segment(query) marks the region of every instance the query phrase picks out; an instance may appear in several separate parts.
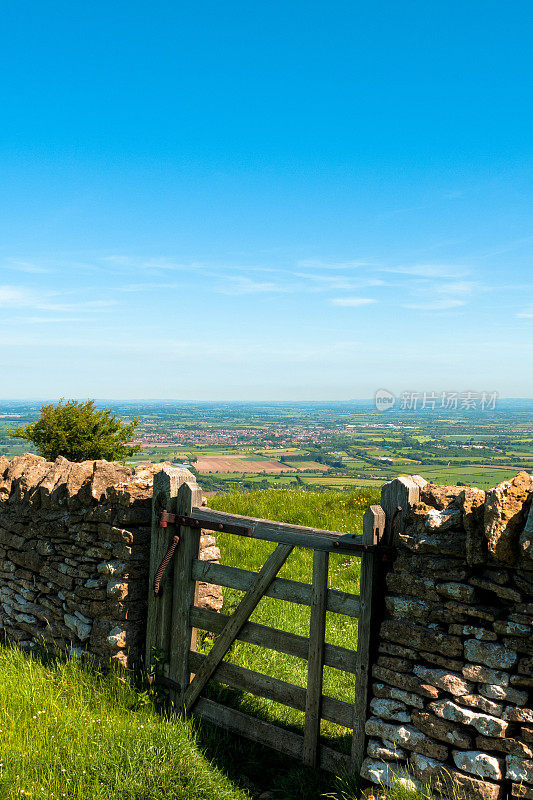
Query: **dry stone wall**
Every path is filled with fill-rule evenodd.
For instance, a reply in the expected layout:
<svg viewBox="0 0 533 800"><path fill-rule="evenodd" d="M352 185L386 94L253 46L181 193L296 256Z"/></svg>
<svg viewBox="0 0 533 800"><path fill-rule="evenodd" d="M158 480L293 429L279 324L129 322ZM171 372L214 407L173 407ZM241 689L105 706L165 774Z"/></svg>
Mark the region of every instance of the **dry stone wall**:
<svg viewBox="0 0 533 800"><path fill-rule="evenodd" d="M10 460L0 457L0 629L6 638L28 648L40 645L70 651L77 655L90 654L103 664L115 661L123 665L132 664L143 656L147 605L153 475L161 465L141 465L134 468L104 461L72 463L61 457L52 463L30 453ZM222 603L220 588L200 584L199 605L218 610ZM215 561L220 557L213 537L205 533L201 539L200 559ZM193 480L193 475L184 469L188 479Z"/></svg>
<svg viewBox="0 0 533 800"><path fill-rule="evenodd" d="M398 554L387 576L384 618L380 626L378 650L373 669L370 714L365 727L369 737L362 775L374 783L388 784L395 779L411 784L428 784L449 798L453 789L492 800L506 796L533 799L533 478L523 472L486 493L477 489L429 485L418 477L396 481L411 500L393 536ZM391 497L390 484L384 490L384 495Z"/></svg>

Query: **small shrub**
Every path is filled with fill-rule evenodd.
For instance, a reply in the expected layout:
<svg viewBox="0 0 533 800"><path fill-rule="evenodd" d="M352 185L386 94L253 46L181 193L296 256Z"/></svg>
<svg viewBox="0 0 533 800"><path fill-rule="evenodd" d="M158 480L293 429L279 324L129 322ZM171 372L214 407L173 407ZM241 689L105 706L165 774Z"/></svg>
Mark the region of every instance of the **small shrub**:
<svg viewBox="0 0 533 800"><path fill-rule="evenodd" d="M56 405L43 405L40 410L40 415L35 423L13 429L7 429L7 433L13 437L30 441L35 445L38 454L49 460L55 460L59 455L75 462L98 459L115 460L123 460L142 450L140 445L133 445L129 443L139 423L138 418L127 424L118 419L111 409L103 410L96 409L93 399L83 402L72 400L66 402L62 400Z"/></svg>

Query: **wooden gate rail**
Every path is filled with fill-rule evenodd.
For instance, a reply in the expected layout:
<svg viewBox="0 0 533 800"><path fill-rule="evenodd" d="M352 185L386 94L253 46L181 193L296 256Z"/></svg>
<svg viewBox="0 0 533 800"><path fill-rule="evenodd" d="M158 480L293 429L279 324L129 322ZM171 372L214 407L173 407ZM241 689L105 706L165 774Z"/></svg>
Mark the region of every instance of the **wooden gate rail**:
<svg viewBox="0 0 533 800"><path fill-rule="evenodd" d="M224 512L204 507L196 507L191 510L190 516L195 520L207 523L205 527L215 526L211 529L216 530L217 523L226 526L232 526L249 530L245 535L261 540L332 552L352 554L356 551L366 549L363 535L349 534L249 517Z"/></svg>
<svg viewBox="0 0 533 800"><path fill-rule="evenodd" d="M154 653L163 654L163 678L178 709L190 710L202 718L303 760L306 764L336 771L342 768L358 774L363 759L370 673L369 666L372 620L378 568L379 542L384 530L385 514L379 506L371 506L364 515L363 535L357 536L229 514L200 506L201 492L186 471L167 468L155 475L150 575L152 579L169 544L178 533L180 540L171 569L159 595L149 594L146 657L150 668ZM236 535L244 535L278 544L258 573L198 560L201 527L216 531L217 525ZM246 691L306 713L303 736L200 696L211 678L238 690ZM236 639L308 660L307 688L303 688L222 660ZM250 616L263 596L310 606L309 637L305 637L249 621ZM329 552L361 555L361 587L359 596L327 588ZM200 580L246 592L232 615L226 615L197 607L197 587ZM325 643L326 611L358 618L358 642L356 650ZM322 694L323 666L330 666L356 675L355 701L353 705ZM311 585L276 577L294 546L313 549L313 577ZM342 754L319 743L321 718L353 730L351 756ZM196 652L196 628L218 635L207 656ZM164 525L160 527L162 510Z"/></svg>
<svg viewBox="0 0 533 800"><path fill-rule="evenodd" d="M256 573L239 568L194 559L192 563L192 574L195 579L244 591L248 590L252 584ZM312 590L311 585L287 579L275 578L264 593L267 597L310 606L312 601ZM360 611L360 602L358 596L332 589L327 589L327 611L358 618Z"/></svg>
<svg viewBox="0 0 533 800"><path fill-rule="evenodd" d="M202 719L236 733L298 759L302 759L303 736L298 734L206 698L200 698L194 712ZM316 766L338 774L341 771L351 771L353 767L349 757L327 746L320 745L318 749Z"/></svg>
<svg viewBox="0 0 533 800"><path fill-rule="evenodd" d="M227 662L221 662L213 674L215 680L236 690L246 691L288 706L300 711L306 711L306 689L255 671ZM353 727L353 705L344 701L322 695L322 718L349 729ZM191 668L193 672L199 669L204 663L206 656L191 650L189 654Z"/></svg>
<svg viewBox="0 0 533 800"><path fill-rule="evenodd" d="M288 632L253 622L247 622L243 627L236 638L241 641L307 660L309 643L308 637ZM324 651L324 665L338 669L356 675L356 652L341 646L326 643ZM191 621L193 626L202 630L217 634L221 633L227 621L227 615L196 607L192 607L191 612Z"/></svg>

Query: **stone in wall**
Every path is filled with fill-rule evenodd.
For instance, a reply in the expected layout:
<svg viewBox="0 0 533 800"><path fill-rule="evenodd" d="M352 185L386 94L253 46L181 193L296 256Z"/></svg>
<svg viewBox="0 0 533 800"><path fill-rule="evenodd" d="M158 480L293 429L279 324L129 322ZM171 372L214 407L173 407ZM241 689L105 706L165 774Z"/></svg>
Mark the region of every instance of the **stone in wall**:
<svg viewBox="0 0 533 800"><path fill-rule="evenodd" d="M488 541L489 552L493 554L497 560L510 565L514 564L518 556L519 548L519 534L525 527L525 513L531 502L530 494L533 489L533 477L523 470L511 480L503 482L488 493L485 505L485 534Z"/></svg>
<svg viewBox="0 0 533 800"><path fill-rule="evenodd" d="M533 798L533 549L533 479L526 473L521 473L487 493L467 487L442 487L416 481L417 489L394 537L398 552L386 580L385 617L380 625L379 652L372 669L374 680L367 733L371 737L361 775L374 783L392 783L396 774L401 782L427 783L446 797L455 789L471 797L499 799L509 792L516 797Z"/></svg>
<svg viewBox="0 0 533 800"><path fill-rule="evenodd" d="M28 648L42 645L72 652L77 655L89 654L102 663L113 661L125 665L139 660L144 650L148 583L153 475L162 465L143 464L132 467L100 460L74 464L61 457L53 463L30 453L10 460L0 456L0 629L6 638ZM200 583L198 604L218 611L223 603L220 588ZM215 561L220 557L213 535L204 531L201 537L200 559Z"/></svg>

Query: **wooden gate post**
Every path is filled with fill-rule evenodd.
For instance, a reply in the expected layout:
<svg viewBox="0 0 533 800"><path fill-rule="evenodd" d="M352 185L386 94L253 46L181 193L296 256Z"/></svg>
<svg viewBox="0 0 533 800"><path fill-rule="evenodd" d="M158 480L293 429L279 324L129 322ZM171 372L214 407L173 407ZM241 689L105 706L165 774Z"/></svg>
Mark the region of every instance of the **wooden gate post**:
<svg viewBox="0 0 533 800"><path fill-rule="evenodd" d="M177 526L169 523L167 527L162 528L159 522L161 511L166 510L172 513L177 513L177 500L179 487L188 480L194 480L194 476L187 470L166 466L154 475L153 484L152 516L147 621L145 659L147 671L150 671L155 662L154 656L168 660L172 611L173 570L169 568L158 595L154 595L153 587L155 575L169 546L177 532Z"/></svg>
<svg viewBox="0 0 533 800"><path fill-rule="evenodd" d="M200 528L180 526L180 540L176 553L174 565L174 588L172 606L172 618L169 666L169 678L177 684L173 699L178 711L183 710L185 692L190 682L189 651L196 649L196 631L191 624L191 610L196 605L198 585L192 576L192 563L199 555L201 532ZM191 516L192 508L201 506L202 498L201 489L195 481L187 481L179 487L176 507L178 515Z"/></svg>
<svg viewBox="0 0 533 800"><path fill-rule="evenodd" d="M386 515L385 524L385 544L394 545L394 532L402 530L405 517L412 505L420 499L420 489L428 482L421 477L416 475L396 478L382 486L380 500L380 504Z"/></svg>
<svg viewBox="0 0 533 800"><path fill-rule="evenodd" d="M374 629L378 621L374 615L379 576L379 560L375 551L362 554L361 562L360 589L360 615L358 621L358 635L356 669L356 689L354 711L354 723L351 754L351 771L359 776L364 756L366 741L365 726L368 710L369 685L371 678L371 663L373 656L372 641L377 633ZM363 544L375 545L380 541L385 529L385 513L380 506L372 505L366 511L363 518Z"/></svg>

